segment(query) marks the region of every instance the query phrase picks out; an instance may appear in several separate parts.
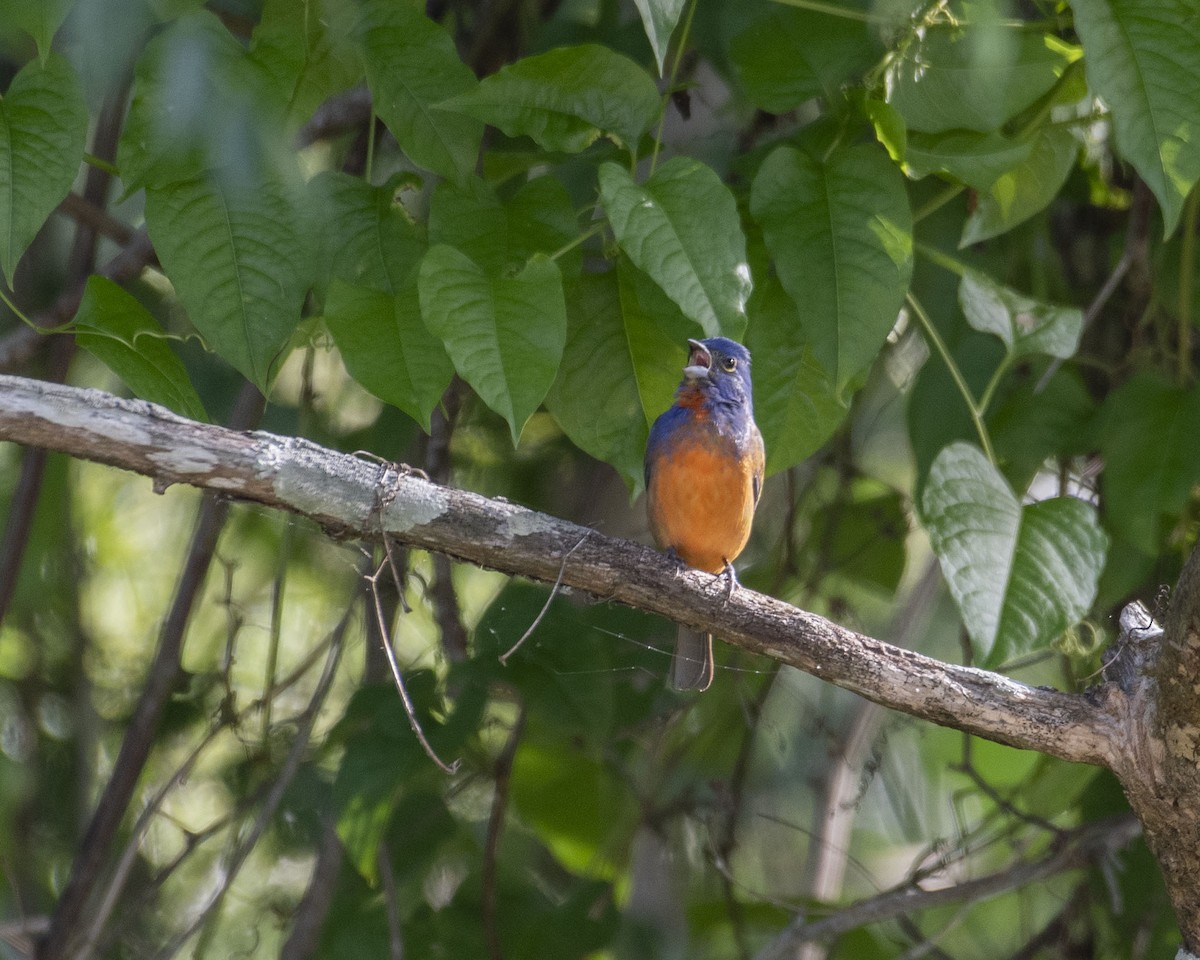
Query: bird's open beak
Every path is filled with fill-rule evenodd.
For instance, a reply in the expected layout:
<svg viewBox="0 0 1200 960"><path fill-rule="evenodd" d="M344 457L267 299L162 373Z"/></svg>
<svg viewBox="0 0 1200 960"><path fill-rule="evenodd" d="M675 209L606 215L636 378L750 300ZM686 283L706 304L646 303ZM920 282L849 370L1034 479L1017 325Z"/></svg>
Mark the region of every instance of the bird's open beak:
<svg viewBox="0 0 1200 960"><path fill-rule="evenodd" d="M689 379L699 379L709 376L712 364L712 357L710 352L700 341L689 339L688 342L690 350L688 363L683 370L684 375Z"/></svg>

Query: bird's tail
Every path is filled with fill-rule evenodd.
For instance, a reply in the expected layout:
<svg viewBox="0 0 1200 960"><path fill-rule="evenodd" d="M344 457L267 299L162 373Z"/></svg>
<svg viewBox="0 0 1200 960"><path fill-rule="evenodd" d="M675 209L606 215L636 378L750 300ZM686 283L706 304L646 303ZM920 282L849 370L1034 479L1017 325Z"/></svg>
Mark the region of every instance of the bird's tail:
<svg viewBox="0 0 1200 960"><path fill-rule="evenodd" d="M712 634L699 632L680 626L677 633L674 655L670 675L670 683L675 690L706 690L713 680L714 670L712 639Z"/></svg>

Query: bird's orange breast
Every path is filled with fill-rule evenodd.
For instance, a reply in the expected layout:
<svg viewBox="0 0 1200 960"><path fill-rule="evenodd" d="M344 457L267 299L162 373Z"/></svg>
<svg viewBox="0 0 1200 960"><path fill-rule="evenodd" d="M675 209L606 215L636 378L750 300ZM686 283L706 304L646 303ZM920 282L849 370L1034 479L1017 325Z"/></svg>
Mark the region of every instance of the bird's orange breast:
<svg viewBox="0 0 1200 960"><path fill-rule="evenodd" d="M755 505L754 490L754 465L752 458L735 456L723 442L679 442L655 464L648 489L648 514L652 532L660 548L672 548L688 566L718 574L741 553L749 538Z"/></svg>

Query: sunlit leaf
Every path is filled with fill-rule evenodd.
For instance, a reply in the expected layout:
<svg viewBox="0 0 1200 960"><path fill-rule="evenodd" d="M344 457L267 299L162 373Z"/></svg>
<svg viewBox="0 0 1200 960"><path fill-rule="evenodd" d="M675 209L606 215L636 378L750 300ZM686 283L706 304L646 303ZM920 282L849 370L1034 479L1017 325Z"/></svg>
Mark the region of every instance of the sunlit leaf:
<svg viewBox="0 0 1200 960"><path fill-rule="evenodd" d="M642 20L647 38L653 50L660 75L664 73L664 65L671 38L685 5L685 0L634 0Z"/></svg>
<svg viewBox="0 0 1200 960"><path fill-rule="evenodd" d="M1015 357L1040 353L1066 360L1075 354L1082 331L1083 315L1078 308L1057 306L1037 301L996 282L982 272L969 270L963 274L959 289L959 303L969 324L976 330L998 336L1004 343L1007 351Z"/></svg>
<svg viewBox="0 0 1200 960"><path fill-rule="evenodd" d="M1117 149L1132 163L1154 194L1162 208L1166 233L1174 231L1187 196L1200 175L1200 21L1193 0L1072 0L1073 21L1085 48L1088 83L1112 110Z"/></svg>
<svg viewBox="0 0 1200 960"><path fill-rule="evenodd" d="M995 666L1045 646L1085 615L1093 601L1109 541L1099 526L1094 508L1078 499L1062 497L1022 506L1000 473L977 448L967 443L953 443L935 458L922 498L923 521L978 658L987 666Z"/></svg>
<svg viewBox="0 0 1200 960"><path fill-rule="evenodd" d="M708 166L687 158L675 158L660 167L645 184L637 184L625 169L613 163L603 163L599 172L601 199L620 246L634 264L651 277L676 304L710 336L723 335L739 339L745 325L745 305L752 288L744 238L732 194Z"/></svg>

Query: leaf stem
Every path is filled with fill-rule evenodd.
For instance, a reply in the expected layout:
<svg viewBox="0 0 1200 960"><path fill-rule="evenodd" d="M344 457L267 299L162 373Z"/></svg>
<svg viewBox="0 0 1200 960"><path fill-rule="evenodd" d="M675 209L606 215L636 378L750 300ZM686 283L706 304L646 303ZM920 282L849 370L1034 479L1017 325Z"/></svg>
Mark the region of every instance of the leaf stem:
<svg viewBox="0 0 1200 960"><path fill-rule="evenodd" d="M965 276L971 269L968 265L934 247L917 240L914 244L914 249L926 257L935 264L960 277Z"/></svg>
<svg viewBox="0 0 1200 960"><path fill-rule="evenodd" d="M652 176L656 168L658 156L661 150L667 112L671 97L675 90L677 79L687 45L698 0L690 0L684 24L675 47L669 78L662 100L662 107L649 166L648 176Z"/></svg>
<svg viewBox="0 0 1200 960"><path fill-rule="evenodd" d="M605 223L602 221L597 223L552 253L548 255L550 260L556 260L563 256L592 237L603 231Z"/></svg>
<svg viewBox="0 0 1200 960"><path fill-rule="evenodd" d="M916 316L926 336L941 357L965 402L981 443L982 448L990 463L996 466L996 458L984 420L981 406L976 401L960 370L954 361L944 341L921 304L911 292L906 293L906 299Z"/></svg>
<svg viewBox="0 0 1200 960"><path fill-rule="evenodd" d="M89 152L83 153L83 160L91 166L115 177L121 177L119 168L112 162Z"/></svg>
<svg viewBox="0 0 1200 960"><path fill-rule="evenodd" d="M966 186L951 184L912 213L914 224L918 223L932 214L964 192Z"/></svg>
<svg viewBox="0 0 1200 960"><path fill-rule="evenodd" d="M1197 224L1200 213L1200 189L1194 188L1188 198L1184 211L1180 259L1178 326L1178 374L1181 384L1187 384L1191 378L1192 327L1193 321L1192 311L1195 282L1194 274Z"/></svg>
<svg viewBox="0 0 1200 960"><path fill-rule="evenodd" d="M367 184L373 185L373 170L376 136L377 115L373 107L369 119L367 145L367 151L365 165L364 178Z"/></svg>

